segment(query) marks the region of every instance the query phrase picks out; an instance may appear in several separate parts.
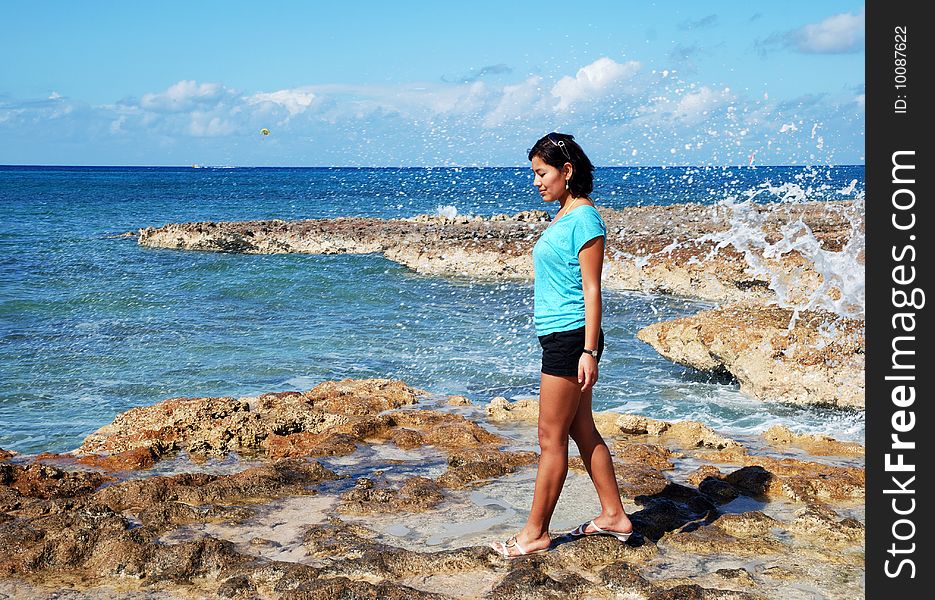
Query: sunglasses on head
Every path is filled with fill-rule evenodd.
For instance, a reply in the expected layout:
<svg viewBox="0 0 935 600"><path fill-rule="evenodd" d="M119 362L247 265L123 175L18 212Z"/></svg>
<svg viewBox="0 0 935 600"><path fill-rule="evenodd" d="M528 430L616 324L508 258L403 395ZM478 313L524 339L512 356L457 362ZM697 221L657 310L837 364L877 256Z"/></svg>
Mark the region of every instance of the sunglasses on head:
<svg viewBox="0 0 935 600"><path fill-rule="evenodd" d="M555 146L560 147L569 162L572 160L569 152L566 146L565 141L560 139L556 140L553 136L557 136L559 134L553 132L546 135L547 139Z"/></svg>

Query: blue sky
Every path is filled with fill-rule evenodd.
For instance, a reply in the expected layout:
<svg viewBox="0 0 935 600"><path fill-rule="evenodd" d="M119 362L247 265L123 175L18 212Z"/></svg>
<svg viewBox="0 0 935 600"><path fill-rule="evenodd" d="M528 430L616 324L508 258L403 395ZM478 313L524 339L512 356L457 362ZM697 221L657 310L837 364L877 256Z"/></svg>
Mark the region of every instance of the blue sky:
<svg viewBox="0 0 935 600"><path fill-rule="evenodd" d="M0 41L0 164L279 165L525 165L525 151L541 134L553 130L574 133L598 165L859 164L864 161L864 4L832 1L742 2L488 2L456 3L402 2L58 2L13 0L0 5L5 25Z"/></svg>

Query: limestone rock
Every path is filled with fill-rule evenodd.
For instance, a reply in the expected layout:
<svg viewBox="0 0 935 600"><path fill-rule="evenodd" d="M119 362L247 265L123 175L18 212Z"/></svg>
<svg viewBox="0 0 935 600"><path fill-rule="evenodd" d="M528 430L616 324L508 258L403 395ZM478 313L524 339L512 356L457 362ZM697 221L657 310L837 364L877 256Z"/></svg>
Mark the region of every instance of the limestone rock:
<svg viewBox="0 0 935 600"><path fill-rule="evenodd" d="M838 317L819 311L803 311L790 331L793 314L791 310L745 302L728 305L692 316L653 324L639 331L637 337L652 346L669 360L704 371L727 371L740 382L741 390L758 399L803 404L815 404L862 409L864 405L863 371L864 361L863 321ZM827 323L835 321L834 334L826 333Z"/></svg>

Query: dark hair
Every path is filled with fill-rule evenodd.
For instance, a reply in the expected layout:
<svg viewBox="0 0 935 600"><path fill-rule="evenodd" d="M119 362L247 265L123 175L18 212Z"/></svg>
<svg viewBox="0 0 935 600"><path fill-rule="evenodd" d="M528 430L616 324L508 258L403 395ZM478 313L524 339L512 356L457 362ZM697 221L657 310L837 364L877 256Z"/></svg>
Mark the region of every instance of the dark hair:
<svg viewBox="0 0 935 600"><path fill-rule="evenodd" d="M565 163L570 163L573 169L572 176L568 183L569 191L576 197L588 197L593 190L593 176L594 166L571 134L553 132L541 137L528 152L528 160L532 160L536 156L549 165L561 170Z"/></svg>

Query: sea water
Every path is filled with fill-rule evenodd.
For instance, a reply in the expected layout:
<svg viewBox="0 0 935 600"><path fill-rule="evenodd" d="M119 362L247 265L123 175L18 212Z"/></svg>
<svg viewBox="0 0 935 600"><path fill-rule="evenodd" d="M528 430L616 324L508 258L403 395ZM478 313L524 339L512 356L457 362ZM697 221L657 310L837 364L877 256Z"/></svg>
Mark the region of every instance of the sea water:
<svg viewBox="0 0 935 600"><path fill-rule="evenodd" d="M512 399L537 396L540 349L532 326L532 282L490 281L419 275L378 255L243 255L142 248L122 233L173 222L327 218L345 216L396 218L428 213L488 215L551 208L535 193L529 168L374 168L254 169L0 167L0 447L26 453L70 450L120 412L175 396L247 396L269 391L306 390L326 379L390 377L437 394L463 394L479 404L499 395ZM754 434L778 422L801 432L818 432L861 441L865 427L862 412L763 403L740 394L736 383L672 364L634 336L651 322L692 314L713 304L688 299L605 290L604 322L607 345L595 394L595 408L643 414L660 419L697 419L729 434ZM713 203L751 196L749 191L797 187L796 201L849 199L863 196L864 167L671 168L597 168L594 197L599 205L614 207L684 202ZM758 193L757 201L789 201L768 193Z"/></svg>

